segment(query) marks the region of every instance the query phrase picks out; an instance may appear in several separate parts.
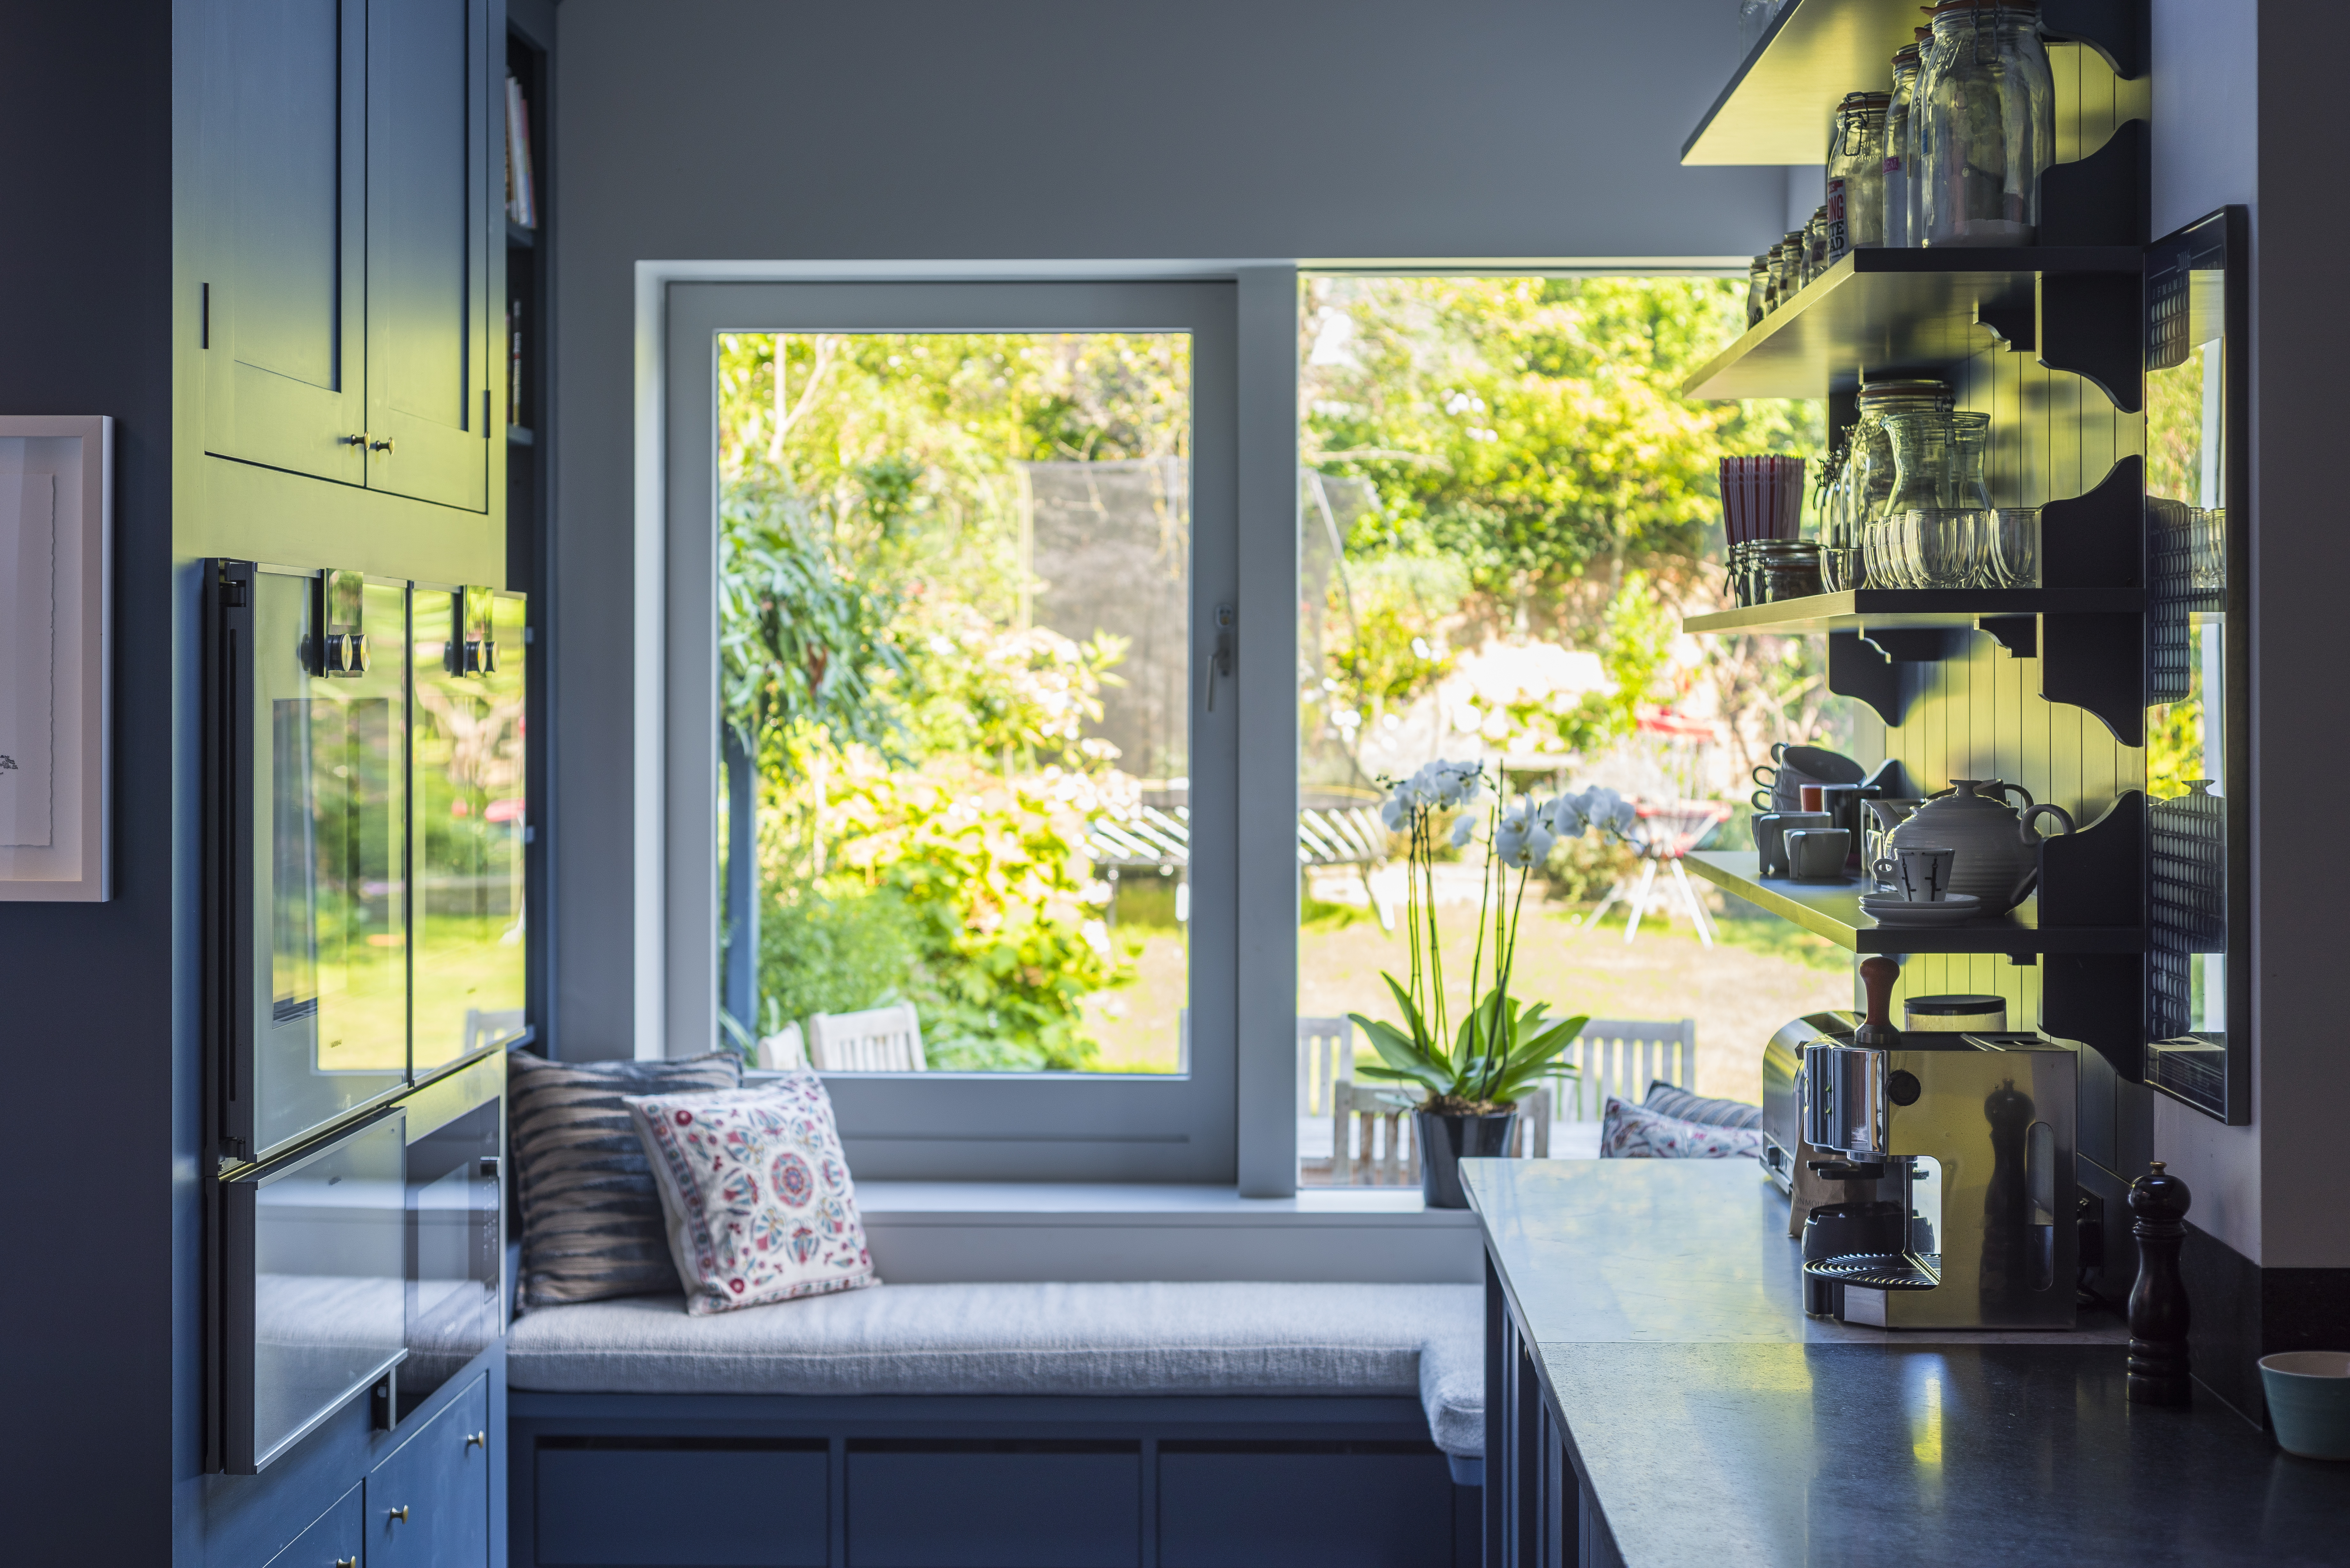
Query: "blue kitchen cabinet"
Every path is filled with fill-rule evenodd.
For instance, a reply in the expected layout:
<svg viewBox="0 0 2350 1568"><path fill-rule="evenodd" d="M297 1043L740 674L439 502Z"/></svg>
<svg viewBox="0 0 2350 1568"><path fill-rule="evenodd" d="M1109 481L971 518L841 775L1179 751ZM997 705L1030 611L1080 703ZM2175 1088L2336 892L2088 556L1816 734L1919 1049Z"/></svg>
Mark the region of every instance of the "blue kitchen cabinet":
<svg viewBox="0 0 2350 1568"><path fill-rule="evenodd" d="M485 1568L490 1562L492 1460L487 1378L481 1375L375 1468L366 1481L367 1568Z"/></svg>

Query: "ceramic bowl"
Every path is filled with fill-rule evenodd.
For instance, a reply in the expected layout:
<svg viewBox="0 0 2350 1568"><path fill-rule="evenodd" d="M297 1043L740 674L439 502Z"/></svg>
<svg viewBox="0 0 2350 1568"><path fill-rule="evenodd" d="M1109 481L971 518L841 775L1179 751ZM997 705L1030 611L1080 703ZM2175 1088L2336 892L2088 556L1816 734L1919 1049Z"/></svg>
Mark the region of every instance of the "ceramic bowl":
<svg viewBox="0 0 2350 1568"><path fill-rule="evenodd" d="M2350 1460L2350 1353L2336 1351L2295 1351L2271 1355L2259 1361L2271 1420L2278 1443L2288 1453L2311 1459Z"/></svg>

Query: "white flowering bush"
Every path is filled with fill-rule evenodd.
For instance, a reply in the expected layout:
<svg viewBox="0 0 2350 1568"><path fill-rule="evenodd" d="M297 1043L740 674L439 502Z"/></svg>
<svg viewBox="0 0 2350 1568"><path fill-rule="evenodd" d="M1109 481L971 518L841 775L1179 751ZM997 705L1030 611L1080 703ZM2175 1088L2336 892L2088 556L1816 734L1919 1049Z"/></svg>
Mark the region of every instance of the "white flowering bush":
<svg viewBox="0 0 2350 1568"><path fill-rule="evenodd" d="M1406 978L1382 972L1403 1016L1399 1023L1350 1015L1372 1043L1380 1063L1355 1064L1363 1078L1415 1085L1426 1091L1421 1108L1455 1116L1513 1109L1520 1093L1556 1068L1555 1062L1588 1018L1553 1019L1546 1002L1524 1002L1510 992L1525 883L1558 844L1595 832L1621 839L1637 819L1632 804L1601 787L1540 799L1527 794L1508 799L1505 782L1488 789L1482 763L1439 760L1401 781L1380 781L1389 789L1380 815L1389 829L1409 838L1406 930L1410 956ZM1440 832L1456 851L1473 843L1482 827L1487 846L1468 993L1480 999L1455 1029L1447 1015L1440 936L1435 917L1433 867ZM1491 936L1492 984L1482 992Z"/></svg>

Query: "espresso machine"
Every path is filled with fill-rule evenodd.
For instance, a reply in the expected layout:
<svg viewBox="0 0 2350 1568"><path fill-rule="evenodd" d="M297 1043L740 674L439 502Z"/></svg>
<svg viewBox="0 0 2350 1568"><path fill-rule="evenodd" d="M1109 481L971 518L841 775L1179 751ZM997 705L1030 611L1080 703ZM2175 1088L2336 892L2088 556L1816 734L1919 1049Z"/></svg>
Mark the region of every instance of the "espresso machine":
<svg viewBox="0 0 2350 1568"><path fill-rule="evenodd" d="M1872 959L1861 966L1870 1004L1867 1018L1846 1035L1824 1033L1804 1045L1798 1085L1805 1170L1823 1180L1845 1183L1846 1202L1814 1208L1804 1221L1807 1306L1850 1323L1887 1328L2071 1329L2074 1324L2078 1255L2074 1208L2075 1056L2067 1047L2030 1035L1903 1032L1885 1023L1885 1001L1898 971L1888 960Z"/></svg>

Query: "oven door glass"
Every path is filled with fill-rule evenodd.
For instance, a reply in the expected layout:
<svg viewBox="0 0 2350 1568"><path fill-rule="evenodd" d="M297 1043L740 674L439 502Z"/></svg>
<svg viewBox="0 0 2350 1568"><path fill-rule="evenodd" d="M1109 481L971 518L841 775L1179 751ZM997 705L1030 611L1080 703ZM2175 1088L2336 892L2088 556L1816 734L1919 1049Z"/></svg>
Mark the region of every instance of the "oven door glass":
<svg viewBox="0 0 2350 1568"><path fill-rule="evenodd" d="M359 589L373 659L363 674L318 674L317 578L263 572L254 578L254 845L255 996L252 1055L255 1158L265 1158L335 1119L404 1086L408 1073L406 723L406 589L370 583Z"/></svg>
<svg viewBox="0 0 2350 1568"><path fill-rule="evenodd" d="M403 1318L407 1230L404 1117L398 1111L344 1138L224 1184L226 1231L226 1469L248 1473L267 1464L348 1400L362 1394L406 1355Z"/></svg>
<svg viewBox="0 0 2350 1568"><path fill-rule="evenodd" d="M491 1344L501 1332L503 1260L499 1168L502 1101L493 1099L415 1138L409 1146L407 1171L411 1255L406 1310L408 1357L396 1382L401 1419Z"/></svg>
<svg viewBox="0 0 2350 1568"><path fill-rule="evenodd" d="M418 826L414 1063L419 1076L519 1038L525 1026L525 836L526 832L524 599L473 588L461 593L420 588L415 596L413 761Z"/></svg>

